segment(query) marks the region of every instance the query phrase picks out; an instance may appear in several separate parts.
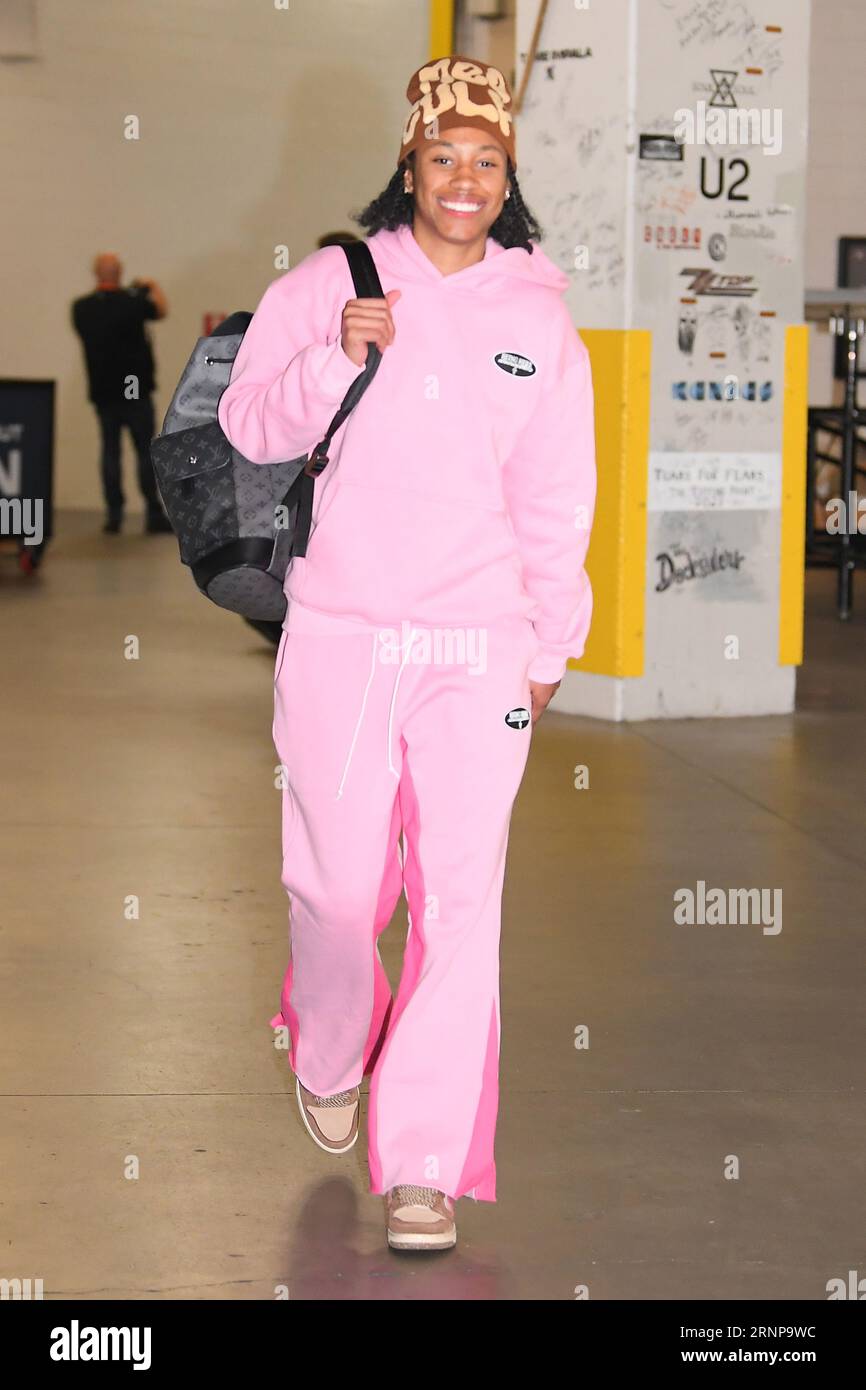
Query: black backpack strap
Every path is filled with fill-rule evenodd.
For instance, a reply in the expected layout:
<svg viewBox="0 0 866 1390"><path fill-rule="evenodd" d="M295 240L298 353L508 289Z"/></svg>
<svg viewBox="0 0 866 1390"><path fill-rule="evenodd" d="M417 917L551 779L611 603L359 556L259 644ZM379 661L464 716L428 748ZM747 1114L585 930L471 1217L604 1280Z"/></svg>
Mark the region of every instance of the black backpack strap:
<svg viewBox="0 0 866 1390"><path fill-rule="evenodd" d="M352 243L344 243L343 248L348 260L358 298L368 297L373 298L384 296L372 255L366 242L361 240Z"/></svg>
<svg viewBox="0 0 866 1390"><path fill-rule="evenodd" d="M293 556L305 556L311 527L315 477L322 471L328 462L328 451L333 436L345 421L371 383L381 360L381 352L375 344L369 342L365 370L352 382L324 437L311 453L301 477L298 510L294 534L292 552ZM372 255L365 241L341 244L348 261L357 298L385 298Z"/></svg>

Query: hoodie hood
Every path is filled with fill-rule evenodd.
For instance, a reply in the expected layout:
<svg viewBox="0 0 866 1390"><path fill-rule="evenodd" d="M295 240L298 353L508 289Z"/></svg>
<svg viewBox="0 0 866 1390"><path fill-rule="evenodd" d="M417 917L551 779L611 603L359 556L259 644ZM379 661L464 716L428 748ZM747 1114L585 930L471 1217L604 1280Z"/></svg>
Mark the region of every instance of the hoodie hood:
<svg viewBox="0 0 866 1390"><path fill-rule="evenodd" d="M531 254L523 248L505 248L491 237L487 237L484 259L446 276L433 264L416 240L410 226L404 224L395 230L382 230L368 239L378 265L406 280L439 284L450 293L465 290L484 291L501 288L503 280L516 279L533 283L562 293L568 287L569 277L555 265L537 243Z"/></svg>

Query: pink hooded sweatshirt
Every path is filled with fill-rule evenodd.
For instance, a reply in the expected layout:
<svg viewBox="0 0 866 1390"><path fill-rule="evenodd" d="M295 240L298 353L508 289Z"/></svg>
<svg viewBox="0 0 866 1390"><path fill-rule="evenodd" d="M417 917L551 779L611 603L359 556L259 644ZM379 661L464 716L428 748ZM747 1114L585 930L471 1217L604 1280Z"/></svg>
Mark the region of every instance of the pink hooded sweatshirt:
<svg viewBox="0 0 866 1390"><path fill-rule="evenodd" d="M571 322L562 294L569 280L541 250L506 249L488 237L484 259L453 274L443 275L422 251L409 226L380 231L368 240L384 291L402 291L392 310L395 333L371 385L332 443L329 463L316 481L312 531L306 557L292 560L286 582L288 603L369 626L482 626L520 613L530 618L539 644L528 677L547 684L561 679L568 658L581 656L591 620L592 594L584 564L593 516L596 486L592 387L588 353ZM351 382L362 372L341 349L341 317L346 301L356 296L347 260L340 246L316 252L267 287L247 330L217 410L220 425L233 445L251 462L270 463L306 455L322 437Z"/></svg>

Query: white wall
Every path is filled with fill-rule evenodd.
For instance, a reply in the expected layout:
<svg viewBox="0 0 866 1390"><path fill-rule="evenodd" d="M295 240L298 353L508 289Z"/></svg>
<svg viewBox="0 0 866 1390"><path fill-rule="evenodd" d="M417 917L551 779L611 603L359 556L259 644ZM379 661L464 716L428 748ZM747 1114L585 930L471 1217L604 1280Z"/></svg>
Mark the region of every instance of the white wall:
<svg viewBox="0 0 866 1390"><path fill-rule="evenodd" d="M317 234L353 224L348 215L382 190L396 165L408 77L428 56L428 0L290 0L286 11L264 0L37 0L38 59L0 63L0 128L4 133L4 203L0 226L0 257L5 270L0 375L56 379L59 394L55 462L56 503L61 506L100 507L96 421L86 396L80 345L69 324L69 302L92 288L89 264L97 249L115 249L124 261L127 280L141 274L159 280L170 301L171 317L152 327L158 374L157 410L161 418L206 312L251 308L275 274L274 246L287 243L292 265L314 249ZM132 113L140 119L141 139L124 140L123 122ZM139 505L130 465L126 468L128 505Z"/></svg>

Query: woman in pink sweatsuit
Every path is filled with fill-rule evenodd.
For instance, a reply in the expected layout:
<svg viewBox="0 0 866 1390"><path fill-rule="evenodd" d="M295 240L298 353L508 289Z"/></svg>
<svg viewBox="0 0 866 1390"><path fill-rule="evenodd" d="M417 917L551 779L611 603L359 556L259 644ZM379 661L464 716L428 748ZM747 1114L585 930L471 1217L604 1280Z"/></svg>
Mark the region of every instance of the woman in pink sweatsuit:
<svg viewBox="0 0 866 1390"><path fill-rule="evenodd" d="M537 246L538 231L518 188L510 92L499 70L454 55L427 65L413 76L397 172L385 192L359 216L387 298L356 300L346 257L338 245L319 250L267 287L249 327L219 406L219 421L232 443L252 462L268 463L304 455L322 435L374 342L383 353L378 374L330 448L330 463L316 483L313 531L305 558L294 559L286 583L288 610L275 667L274 742L285 771L282 881L291 899L291 957L274 1025L288 1026L299 1106L308 1131L322 1148L343 1153L357 1139L362 1075L371 1073L368 1115L371 1192L387 1195L389 1244L422 1250L455 1244L454 1200L495 1201L494 1137L498 1102L500 909L510 817L527 759L532 727L587 638L593 600L584 565L595 499L592 389L588 359L562 299L568 279ZM376 943L404 890L410 928L399 987L394 1000Z"/></svg>

